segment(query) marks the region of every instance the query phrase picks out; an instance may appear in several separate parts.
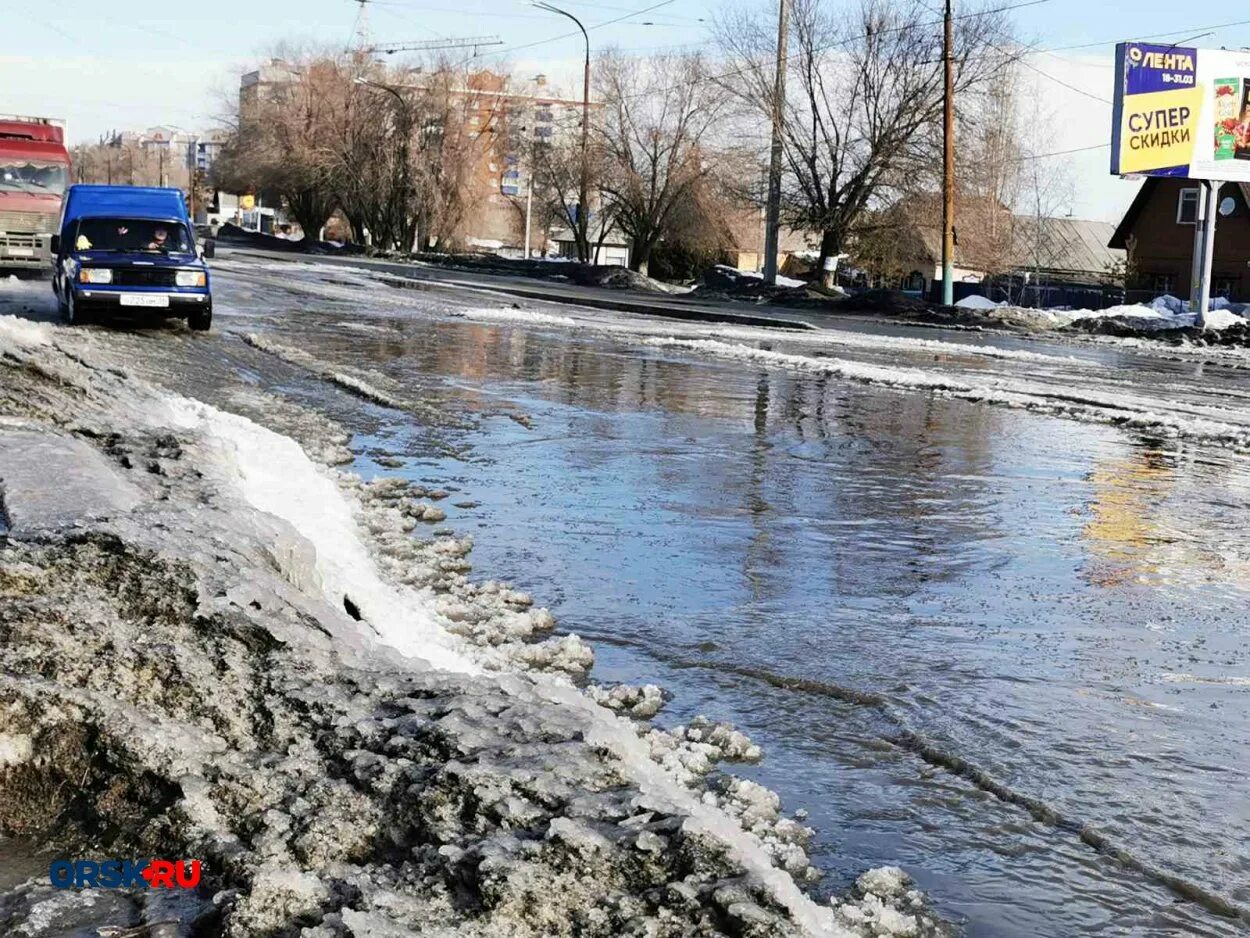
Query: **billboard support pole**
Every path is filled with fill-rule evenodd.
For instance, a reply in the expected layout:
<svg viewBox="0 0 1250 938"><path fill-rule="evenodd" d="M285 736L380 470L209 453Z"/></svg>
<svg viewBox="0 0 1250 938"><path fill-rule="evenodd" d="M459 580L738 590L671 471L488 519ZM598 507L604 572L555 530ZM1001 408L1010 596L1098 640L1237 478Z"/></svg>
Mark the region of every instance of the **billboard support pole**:
<svg viewBox="0 0 1250 938"><path fill-rule="evenodd" d="M1200 182L1199 195L1195 209L1195 215L1190 288L1188 300L1190 312L1196 313L1200 308L1199 303L1199 297L1201 288L1205 234L1205 224L1207 205L1206 186L1205 182Z"/></svg>
<svg viewBox="0 0 1250 938"><path fill-rule="evenodd" d="M1205 328L1206 314L1210 304L1211 284L1216 223L1218 215L1218 202L1222 181L1215 180L1204 182L1206 204L1205 212L1202 259L1202 267L1195 324L1200 329Z"/></svg>

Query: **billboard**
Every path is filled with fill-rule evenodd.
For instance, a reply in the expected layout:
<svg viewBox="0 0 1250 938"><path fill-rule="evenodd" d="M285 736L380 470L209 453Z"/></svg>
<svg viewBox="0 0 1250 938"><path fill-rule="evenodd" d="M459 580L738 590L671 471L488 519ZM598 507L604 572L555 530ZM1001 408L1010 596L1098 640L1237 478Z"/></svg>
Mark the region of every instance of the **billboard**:
<svg viewBox="0 0 1250 938"><path fill-rule="evenodd" d="M1116 48L1116 81L1113 111L1111 173L1118 175L1147 175L1250 182L1250 52L1202 49L1127 41Z"/></svg>

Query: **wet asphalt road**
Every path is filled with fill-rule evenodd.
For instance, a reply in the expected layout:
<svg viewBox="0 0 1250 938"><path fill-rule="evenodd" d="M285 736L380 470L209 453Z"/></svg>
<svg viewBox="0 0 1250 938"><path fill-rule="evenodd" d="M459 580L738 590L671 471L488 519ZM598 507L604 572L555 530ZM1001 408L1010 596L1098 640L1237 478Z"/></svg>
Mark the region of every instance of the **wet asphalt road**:
<svg viewBox="0 0 1250 938"><path fill-rule="evenodd" d="M597 648L600 680L657 681L673 694L666 720L702 713L733 720L766 748L767 760L751 774L780 792L786 807L809 809L828 889L879 863L900 863L970 935L1239 934L1250 899L1250 852L1243 835L1250 812L1250 662L1245 654L1250 555L1245 516L1250 465L1235 449L1171 429L1201 422L1235 433L1249 424L1250 363L1238 355L844 324L831 336L791 336L643 320L456 291L399 290L352 271L224 259L218 266L218 322L209 337L174 329L93 329L104 353L160 384L296 432L292 402L347 426L362 474L394 473L452 488L449 525L475 535L477 574L518 582ZM307 367L244 345L239 334L252 332L383 390L399 407L365 401ZM947 396L943 381L984 386L988 404ZM47 302L26 294L7 305L35 318L51 317Z"/></svg>

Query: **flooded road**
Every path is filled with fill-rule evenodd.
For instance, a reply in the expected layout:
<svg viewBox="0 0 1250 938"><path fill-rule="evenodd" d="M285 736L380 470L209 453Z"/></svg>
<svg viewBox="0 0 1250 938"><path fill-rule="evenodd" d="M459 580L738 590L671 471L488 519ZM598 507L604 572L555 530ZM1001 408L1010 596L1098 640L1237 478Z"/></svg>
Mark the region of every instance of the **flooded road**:
<svg viewBox="0 0 1250 938"><path fill-rule="evenodd" d="M201 393L224 375L320 409L351 429L358 470L432 482L448 489L448 526L474 535L477 576L514 581L597 649L596 679L660 683L673 697L660 721L682 722L699 713L735 722L766 750L765 762L747 773L780 793L786 809L807 809L825 892L843 886L870 865L901 864L968 935L1240 934L1250 902L1250 657L1247 653L1250 463L1225 443L1250 424L1242 408L1250 373L1234 355L1212 359L1110 345L1053 343L854 327L838 338L761 336L726 330L707 347L695 327L512 305L502 300L400 290L300 265L280 274L222 263L219 331L210 343L152 333L117 336L118 347L142 354L161 342L169 357L140 368ZM368 403L316 377L291 349L384 391ZM1199 420L1210 425L1204 439L1175 429ZM258 333L270 353L242 344L242 333ZM986 403L974 402L961 386L981 388Z"/></svg>

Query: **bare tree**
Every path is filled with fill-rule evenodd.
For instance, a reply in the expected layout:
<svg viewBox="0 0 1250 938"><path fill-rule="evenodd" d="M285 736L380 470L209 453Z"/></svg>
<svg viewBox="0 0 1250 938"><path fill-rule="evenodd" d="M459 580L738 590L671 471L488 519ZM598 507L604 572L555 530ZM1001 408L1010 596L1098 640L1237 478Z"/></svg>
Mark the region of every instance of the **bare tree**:
<svg viewBox="0 0 1250 938"><path fill-rule="evenodd" d="M192 181L192 174L187 164L187 152L169 148L162 151L156 146L147 146L133 138L123 139L121 134L109 134L92 144L81 144L73 148L72 161L78 181L89 183L108 183L143 186L165 185L189 189Z"/></svg>
<svg viewBox="0 0 1250 938"><path fill-rule="evenodd" d="M784 149L783 218L791 227L821 232L821 261L840 252L865 212L883 207L922 178L932 179L939 166L943 88L941 31L931 10L916 0L863 0L851 15L830 0L794 0L787 88L782 123ZM773 101L771 61L776 47L771 17L738 8L718 21L717 38L734 67L721 81L761 122L770 115ZM1007 54L998 49L1007 29L1001 13L986 10L963 14L958 21L954 57L957 92L962 95L994 78Z"/></svg>
<svg viewBox="0 0 1250 938"><path fill-rule="evenodd" d="M709 204L709 181L715 162L706 149L729 104L723 92L708 80L709 72L702 57L697 54L656 56L639 62L611 50L600 57L595 72L603 107L595 134L602 161L602 189L614 213L617 226L632 240L631 267L646 273L651 254L662 239L673 232L680 219L690 226L701 224L699 208Z"/></svg>
<svg viewBox="0 0 1250 938"><path fill-rule="evenodd" d="M590 261L596 256L596 245L592 244L590 228L581 225L579 210L583 162L581 139L582 108L569 106L567 98L540 99L529 104L508 109L505 122L505 150L518 157L528 180L533 183L533 215L548 229L558 225L571 231L579 260ZM611 206L605 206L601 186L603 175L602 151L597 147L590 147L584 155L589 191L598 195L598 219L601 239L610 225ZM603 106L596 102L592 107L592 121L597 123ZM522 196L515 202L523 222L525 208Z"/></svg>
<svg viewBox="0 0 1250 938"><path fill-rule="evenodd" d="M365 56L322 51L286 52L276 60L280 76L239 101L233 120L236 130L214 169L217 184L238 191L266 190L277 194L307 232L316 232L337 207L342 210L356 238L363 240L366 233L382 248L410 249L419 231L425 243L455 244L484 162L494 150L495 118L508 82L505 75L469 72L438 61L428 68L388 68Z"/></svg>
<svg viewBox="0 0 1250 938"><path fill-rule="evenodd" d="M230 121L234 130L213 167L213 182L219 187L238 192L268 191L277 194L308 236L314 237L333 211L336 203L332 178L333 164L325 149L325 133L342 98L345 72L342 60L323 52L299 53L283 50L285 57L274 59L284 64L285 80L256 87L248 98L241 97Z"/></svg>

